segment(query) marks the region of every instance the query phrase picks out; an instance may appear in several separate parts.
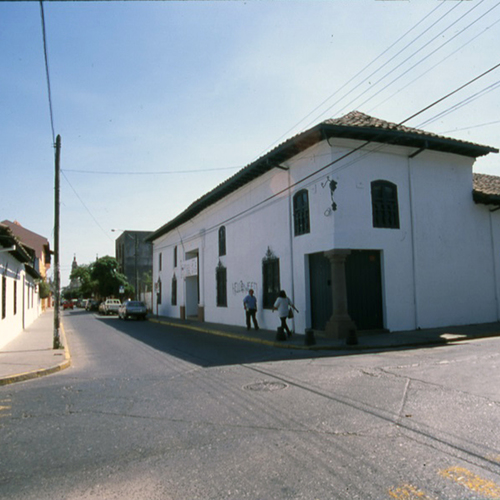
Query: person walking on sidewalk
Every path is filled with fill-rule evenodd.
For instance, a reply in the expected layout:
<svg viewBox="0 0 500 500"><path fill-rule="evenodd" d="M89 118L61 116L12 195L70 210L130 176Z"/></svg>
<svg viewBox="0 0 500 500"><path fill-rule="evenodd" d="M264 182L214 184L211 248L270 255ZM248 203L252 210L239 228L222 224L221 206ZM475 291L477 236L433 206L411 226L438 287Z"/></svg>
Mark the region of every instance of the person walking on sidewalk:
<svg viewBox="0 0 500 500"><path fill-rule="evenodd" d="M277 299L273 307L272 311L278 310L278 312L281 322L281 328L287 332L289 338L292 334L287 324L287 318L293 318L293 308L297 313L299 312L288 297L286 296L286 292L283 290L281 290Z"/></svg>
<svg viewBox="0 0 500 500"><path fill-rule="evenodd" d="M257 300L254 294L254 290L250 288L248 295L244 298L243 302L244 308L246 312L246 320L247 330L251 330L251 320L252 318L255 330L259 330L259 327L256 316L257 310Z"/></svg>

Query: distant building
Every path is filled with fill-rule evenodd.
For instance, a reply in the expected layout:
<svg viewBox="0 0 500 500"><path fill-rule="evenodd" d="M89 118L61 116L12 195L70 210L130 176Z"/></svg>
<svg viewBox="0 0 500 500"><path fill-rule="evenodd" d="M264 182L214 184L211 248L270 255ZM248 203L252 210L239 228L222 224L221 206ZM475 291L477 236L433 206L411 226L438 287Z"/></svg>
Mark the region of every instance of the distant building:
<svg viewBox="0 0 500 500"><path fill-rule="evenodd" d="M66 290L71 291L72 291L76 290L80 288L80 282L78 278L75 278L71 279L69 284ZM72 273L78 268L77 259L76 261L76 256L75 254L71 267L71 273Z"/></svg>
<svg viewBox="0 0 500 500"><path fill-rule="evenodd" d="M149 231L125 231L116 239L115 246L115 256L119 265L119 271L125 275L128 281L135 289L137 298L141 293L144 292L145 284L150 278L152 270L152 243L144 240L153 233Z"/></svg>

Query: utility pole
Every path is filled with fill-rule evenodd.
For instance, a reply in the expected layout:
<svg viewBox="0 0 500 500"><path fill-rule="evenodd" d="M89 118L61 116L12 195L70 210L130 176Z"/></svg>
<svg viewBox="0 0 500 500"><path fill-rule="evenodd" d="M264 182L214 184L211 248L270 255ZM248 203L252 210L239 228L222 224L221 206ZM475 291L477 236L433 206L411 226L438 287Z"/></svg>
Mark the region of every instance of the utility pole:
<svg viewBox="0 0 500 500"><path fill-rule="evenodd" d="M56 139L55 150L55 200L54 223L54 277L55 293L54 318L53 349L59 349L62 347L59 333L60 323L60 263L59 259L60 255L59 246L60 216L60 160L61 138L59 134Z"/></svg>

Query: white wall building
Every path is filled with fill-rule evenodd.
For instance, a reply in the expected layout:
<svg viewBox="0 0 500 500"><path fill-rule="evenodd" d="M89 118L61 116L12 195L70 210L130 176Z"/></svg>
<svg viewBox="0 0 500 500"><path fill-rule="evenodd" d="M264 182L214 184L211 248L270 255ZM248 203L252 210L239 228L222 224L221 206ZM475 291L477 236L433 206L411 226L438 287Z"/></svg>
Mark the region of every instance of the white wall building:
<svg viewBox="0 0 500 500"><path fill-rule="evenodd" d="M38 287L36 281L42 277L34 267L35 255L34 251L22 245L7 226L0 224L0 349L13 339L24 329L30 325L40 315L42 310Z"/></svg>
<svg viewBox="0 0 500 500"><path fill-rule="evenodd" d="M476 175L474 190L472 166L476 158L498 150L382 121L355 111L341 118L326 121L286 141L245 168L188 207L185 211L153 233L149 238L153 243L153 281L157 287L152 311L160 315L185 318L195 316L204 321L240 325L245 324L242 302L250 287L255 290L259 307L258 318L262 328L275 329L280 321L270 309L280 289L284 289L300 311L293 321L296 333L311 328L335 337L346 335L349 329L386 329L390 331L495 321L500 319L500 211L500 178Z"/></svg>

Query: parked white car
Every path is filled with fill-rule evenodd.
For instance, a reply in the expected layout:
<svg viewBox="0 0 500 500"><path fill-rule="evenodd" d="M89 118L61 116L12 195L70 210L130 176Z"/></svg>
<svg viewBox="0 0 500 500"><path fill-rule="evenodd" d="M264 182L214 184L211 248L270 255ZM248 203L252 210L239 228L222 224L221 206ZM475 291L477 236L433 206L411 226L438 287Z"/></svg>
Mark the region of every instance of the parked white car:
<svg viewBox="0 0 500 500"><path fill-rule="evenodd" d="M125 320L129 317L133 317L144 320L146 319L147 309L145 303L140 301L128 301L123 303L120 307L118 311L118 315L120 319L124 319Z"/></svg>
<svg viewBox="0 0 500 500"><path fill-rule="evenodd" d="M118 314L119 306L120 308L121 303L119 299L106 299L102 307L102 311L104 315Z"/></svg>

